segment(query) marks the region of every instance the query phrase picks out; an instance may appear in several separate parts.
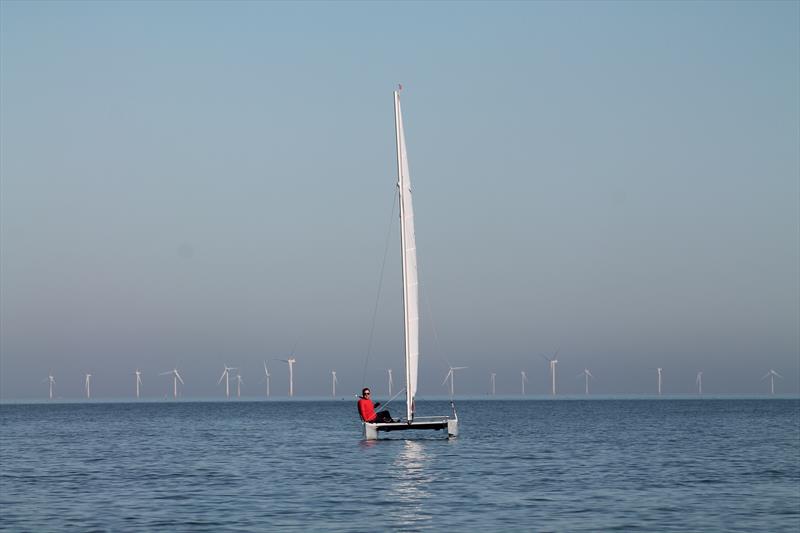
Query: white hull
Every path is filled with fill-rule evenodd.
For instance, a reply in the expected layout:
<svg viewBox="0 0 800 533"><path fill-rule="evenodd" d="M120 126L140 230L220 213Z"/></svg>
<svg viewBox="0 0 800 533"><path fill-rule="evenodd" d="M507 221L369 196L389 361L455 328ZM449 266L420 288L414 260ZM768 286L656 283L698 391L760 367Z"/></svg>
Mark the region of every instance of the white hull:
<svg viewBox="0 0 800 533"><path fill-rule="evenodd" d="M458 417L454 403L451 402L452 416L415 417L411 422L405 421L401 421L385 423L378 423L362 422L364 438L366 440L379 440L379 433L386 432L417 430L429 430L438 431L445 430L448 438L457 437L459 432L458 423Z"/></svg>
<svg viewBox="0 0 800 533"><path fill-rule="evenodd" d="M458 419L455 417L417 417L411 423L404 421L385 423L374 423L366 422L362 423L365 440L379 440L379 433L385 433L397 431L422 430L429 430L438 431L445 430L448 438L458 437Z"/></svg>

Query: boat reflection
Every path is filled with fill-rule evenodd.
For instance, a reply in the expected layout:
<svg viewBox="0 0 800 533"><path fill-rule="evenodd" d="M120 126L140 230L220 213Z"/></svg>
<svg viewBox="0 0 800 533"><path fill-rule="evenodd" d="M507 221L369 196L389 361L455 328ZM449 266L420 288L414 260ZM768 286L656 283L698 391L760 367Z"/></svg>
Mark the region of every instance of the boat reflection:
<svg viewBox="0 0 800 533"><path fill-rule="evenodd" d="M401 449L394 461L394 474L391 479L390 492L390 498L399 505L392 505L392 518L402 527L420 526L432 519L432 514L425 509L425 502L431 496L429 487L433 480L430 470L430 458L426 450L426 443L410 440L405 440Z"/></svg>

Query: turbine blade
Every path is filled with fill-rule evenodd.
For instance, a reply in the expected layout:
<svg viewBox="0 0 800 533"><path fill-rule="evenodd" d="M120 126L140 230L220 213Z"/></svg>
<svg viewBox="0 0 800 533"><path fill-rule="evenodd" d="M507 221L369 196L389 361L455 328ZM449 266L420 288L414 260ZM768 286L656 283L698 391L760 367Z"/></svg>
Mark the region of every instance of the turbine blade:
<svg viewBox="0 0 800 533"><path fill-rule="evenodd" d="M782 377L779 373L773 371L775 376L781 379L783 379L783 375Z"/></svg>
<svg viewBox="0 0 800 533"><path fill-rule="evenodd" d="M224 370L222 374L218 381L217 385L219 385L227 372L227 370Z"/></svg>

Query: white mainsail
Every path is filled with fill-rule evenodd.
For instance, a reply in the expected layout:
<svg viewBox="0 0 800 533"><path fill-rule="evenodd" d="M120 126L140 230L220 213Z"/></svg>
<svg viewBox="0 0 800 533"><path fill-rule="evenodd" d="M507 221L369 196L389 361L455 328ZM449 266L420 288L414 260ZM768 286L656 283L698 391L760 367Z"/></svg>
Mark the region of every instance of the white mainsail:
<svg viewBox="0 0 800 533"><path fill-rule="evenodd" d="M401 240L403 288L405 343L407 420L413 420L415 407L414 402L417 389L419 348L419 317L418 294L417 259L415 240L413 212L409 173L400 102L399 91L394 91L398 174L398 181L401 227Z"/></svg>

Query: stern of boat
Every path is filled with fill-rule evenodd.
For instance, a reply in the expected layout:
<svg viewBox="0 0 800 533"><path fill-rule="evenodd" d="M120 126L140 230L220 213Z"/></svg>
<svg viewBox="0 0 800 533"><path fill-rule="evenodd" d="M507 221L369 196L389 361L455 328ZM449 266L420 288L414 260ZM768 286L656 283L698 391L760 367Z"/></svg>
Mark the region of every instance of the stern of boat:
<svg viewBox="0 0 800 533"><path fill-rule="evenodd" d="M378 435L377 426L378 425L366 422L362 422L363 427L364 439L367 440L378 440Z"/></svg>

